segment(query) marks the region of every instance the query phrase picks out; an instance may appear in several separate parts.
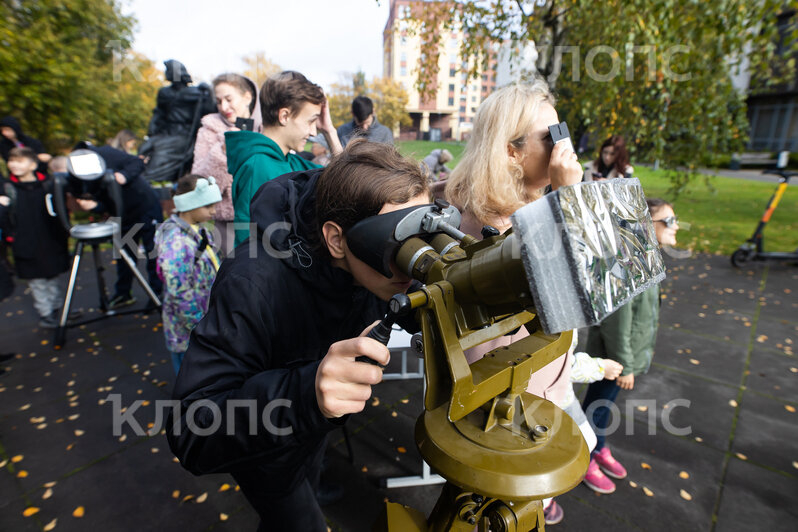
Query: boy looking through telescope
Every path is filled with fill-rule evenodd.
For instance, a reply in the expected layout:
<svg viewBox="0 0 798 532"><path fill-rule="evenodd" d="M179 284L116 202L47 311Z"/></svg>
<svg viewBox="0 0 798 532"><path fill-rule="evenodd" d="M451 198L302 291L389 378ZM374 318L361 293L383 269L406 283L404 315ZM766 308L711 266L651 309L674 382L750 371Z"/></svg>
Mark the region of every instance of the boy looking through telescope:
<svg viewBox="0 0 798 532"><path fill-rule="evenodd" d="M392 277L386 277L356 257L347 246L347 230L364 218L430 202L427 179L416 162L400 156L392 146L356 140L326 168L286 174L264 184L254 196L251 207L252 221L257 225L258 246L240 246L234 259L223 262L212 290L208 312L192 333L173 396L181 402L180 431L168 432L169 445L184 467L195 474L230 472L262 519L260 530L326 531L324 517L314 495L327 434L345 422L348 414L361 411L383 373L379 367L354 360L363 355L385 365L390 359L386 346L364 335L366 328L384 315L387 299L410 288L411 279L391 264ZM229 408L242 402L257 406L257 424L251 424L247 408Z"/></svg>

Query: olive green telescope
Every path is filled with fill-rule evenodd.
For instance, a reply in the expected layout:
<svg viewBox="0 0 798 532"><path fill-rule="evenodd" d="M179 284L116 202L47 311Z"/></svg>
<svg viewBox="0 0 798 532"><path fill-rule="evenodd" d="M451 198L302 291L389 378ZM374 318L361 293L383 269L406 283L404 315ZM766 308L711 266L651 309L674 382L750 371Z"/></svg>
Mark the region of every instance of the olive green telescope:
<svg viewBox="0 0 798 532"><path fill-rule="evenodd" d="M443 201L364 219L347 232L348 245L357 257L390 277L390 261L424 285L418 290L396 296L389 305L388 321L412 311L421 327L426 380L425 409L416 423L415 438L423 459L447 481L435 507L428 519L415 509L388 502L374 530L405 531L463 531L484 530L513 532L545 529L541 499L566 492L581 482L589 461L588 448L575 422L553 403L525 392L531 375L570 350L573 328L596 323L641 291L665 276L644 196L637 180L626 179L613 183L591 183L566 187L520 209L512 216L513 228L501 235L494 228L484 227L482 241L459 231L460 213ZM524 326L528 336L487 353L469 366L464 351L489 341L515 332Z"/></svg>

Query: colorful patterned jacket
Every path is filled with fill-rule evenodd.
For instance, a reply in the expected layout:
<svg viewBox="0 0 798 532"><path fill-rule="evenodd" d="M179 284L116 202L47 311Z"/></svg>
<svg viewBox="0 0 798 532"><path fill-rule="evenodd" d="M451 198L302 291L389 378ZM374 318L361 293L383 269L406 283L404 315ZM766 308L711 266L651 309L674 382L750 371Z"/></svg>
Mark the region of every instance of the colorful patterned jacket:
<svg viewBox="0 0 798 532"><path fill-rule="evenodd" d="M173 352L186 352L191 331L201 319L207 310L211 288L216 274L216 268L207 250L201 251L202 236L174 213L169 219L160 225L156 233L157 259L157 271L164 284L162 315L165 336L168 349ZM206 231L208 248L213 245L211 231Z"/></svg>

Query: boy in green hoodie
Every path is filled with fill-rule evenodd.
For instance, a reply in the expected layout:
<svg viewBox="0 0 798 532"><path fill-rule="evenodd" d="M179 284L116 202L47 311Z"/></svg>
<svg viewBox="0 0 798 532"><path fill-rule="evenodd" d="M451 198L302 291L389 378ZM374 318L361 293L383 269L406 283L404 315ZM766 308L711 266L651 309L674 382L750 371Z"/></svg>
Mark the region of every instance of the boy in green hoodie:
<svg viewBox="0 0 798 532"><path fill-rule="evenodd" d="M297 152L304 150L308 137L317 135L317 128L325 137L333 155L339 154L342 149L336 130L332 123L327 102L322 89L297 72L286 71L265 81L260 91L260 102L263 125L262 133L247 131L232 131L225 133L228 170L233 176L232 196L234 209L235 245L239 245L250 236L250 202L260 186L274 178L289 172L305 170L319 166L298 156Z"/></svg>

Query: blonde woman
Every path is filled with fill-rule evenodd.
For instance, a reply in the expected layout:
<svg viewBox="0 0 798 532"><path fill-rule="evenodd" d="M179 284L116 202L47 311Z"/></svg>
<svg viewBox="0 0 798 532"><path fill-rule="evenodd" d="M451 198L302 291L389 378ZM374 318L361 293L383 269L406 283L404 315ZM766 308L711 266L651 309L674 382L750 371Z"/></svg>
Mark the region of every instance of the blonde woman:
<svg viewBox="0 0 798 532"><path fill-rule="evenodd" d="M529 84L512 84L492 93L480 106L475 117L473 132L461 160L445 183L445 198L463 212L461 230L480 239L482 226L489 225L503 232L511 226L509 216L523 205L541 198L548 184L554 190L562 186L578 183L582 178L582 168L575 153L561 143L554 145L547 127L560 123L554 106L555 100L544 80L537 80ZM568 388L571 362L569 353L564 355L531 375L527 391L561 406ZM522 328L519 333L483 344L466 352L467 359L472 363L489 351L527 336L526 330ZM552 500L545 509L546 524L556 524L562 519L563 510Z"/></svg>

